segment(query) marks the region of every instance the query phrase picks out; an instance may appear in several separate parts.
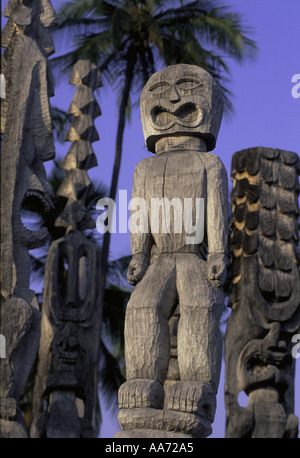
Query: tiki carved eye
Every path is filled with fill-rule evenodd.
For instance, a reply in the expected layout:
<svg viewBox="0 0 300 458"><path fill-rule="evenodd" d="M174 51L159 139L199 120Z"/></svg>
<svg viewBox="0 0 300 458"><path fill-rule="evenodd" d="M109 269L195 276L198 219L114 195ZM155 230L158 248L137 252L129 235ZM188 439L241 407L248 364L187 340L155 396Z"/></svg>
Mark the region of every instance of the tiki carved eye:
<svg viewBox="0 0 300 458"><path fill-rule="evenodd" d="M164 93L170 88L170 84L166 82L159 82L150 87L149 91L153 94L159 94Z"/></svg>
<svg viewBox="0 0 300 458"><path fill-rule="evenodd" d="M176 86L180 88L181 89L186 90L195 89L203 86L203 84L198 81L198 80L190 78L182 78L176 82Z"/></svg>

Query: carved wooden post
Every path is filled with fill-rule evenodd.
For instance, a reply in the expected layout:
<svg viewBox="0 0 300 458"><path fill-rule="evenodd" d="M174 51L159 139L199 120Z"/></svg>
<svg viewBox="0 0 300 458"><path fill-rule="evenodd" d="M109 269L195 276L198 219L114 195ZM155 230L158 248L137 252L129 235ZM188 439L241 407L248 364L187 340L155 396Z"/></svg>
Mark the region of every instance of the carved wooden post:
<svg viewBox="0 0 300 458"><path fill-rule="evenodd" d="M55 14L50 0L27 1L9 0L4 10L4 16L9 18L2 34L2 45L5 49L2 58L2 69L6 82L6 97L1 104L1 131L4 135L2 144L1 165L1 324L0 333L5 337L6 357L0 359L0 437L27 437L28 432L18 405L18 400L25 385L37 352L40 333L40 315L38 303L33 290L29 289L30 271L30 260L28 250L42 246L46 241L48 234L45 228L33 232L24 226L21 217L22 209L35 207L37 212L46 213L52 204L50 187L47 182L43 162L53 158L55 154L48 97L54 95L47 58L55 51L49 30L55 23Z"/></svg>
<svg viewBox="0 0 300 458"><path fill-rule="evenodd" d="M135 168L132 198L131 233L132 259L128 272L128 281L135 286L127 307L125 326L125 349L127 380L120 388L118 419L123 430L117 433L116 437L205 437L210 434L215 411L215 399L218 387L221 361L221 340L219 332L219 320L224 306L222 285L226 276L227 234L227 175L221 160L209 151L214 148L222 116L223 104L218 86L210 75L199 67L182 64L165 68L150 78L141 95L141 113L145 139L148 149L156 155L142 160ZM173 375L170 364L170 334L169 321L179 303L180 315L177 338L179 381L176 366ZM203 246L208 247L208 257L203 255ZM169 366L169 377L174 379L165 384Z"/></svg>
<svg viewBox="0 0 300 458"><path fill-rule="evenodd" d="M33 415L35 419L31 429L32 437L92 437L97 396L97 380L102 306L98 290L100 274L99 252L95 244L88 240L84 233L85 229L93 229L95 225L86 208L86 200L93 187L86 170L98 164L90 143L99 139L93 120L100 115L100 108L92 92L101 85L100 74L97 68L86 60L80 60L74 67L70 81L77 88L68 113L75 116L65 139L73 143L61 166L69 172L61 185L57 194L67 198L66 206L56 221L56 225L66 229L66 235L51 244L47 260L42 313L42 333L39 351L39 362L35 386Z"/></svg>
<svg viewBox="0 0 300 458"><path fill-rule="evenodd" d="M297 332L300 319L300 299L299 276L296 257L298 203L297 198L299 190L298 177L300 171L298 155L292 152L269 148L251 148L234 154L232 161L232 172L233 188L231 197L232 207L231 233L233 278L231 293L231 304L232 310L227 329L226 340L226 378L225 395L227 414L227 437L297 437L298 420L294 413L294 387L295 361L292 356L292 335ZM239 395L242 391L248 395L248 407L239 406Z"/></svg>

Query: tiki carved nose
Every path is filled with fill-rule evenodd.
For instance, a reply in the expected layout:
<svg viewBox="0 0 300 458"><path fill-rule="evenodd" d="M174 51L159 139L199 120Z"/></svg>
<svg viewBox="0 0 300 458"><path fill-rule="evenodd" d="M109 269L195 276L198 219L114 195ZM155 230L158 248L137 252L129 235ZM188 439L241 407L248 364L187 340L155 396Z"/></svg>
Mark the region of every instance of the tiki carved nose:
<svg viewBox="0 0 300 458"><path fill-rule="evenodd" d="M172 103L176 103L180 101L181 99L180 95L176 87L176 85L172 85L172 91L171 89L170 99Z"/></svg>

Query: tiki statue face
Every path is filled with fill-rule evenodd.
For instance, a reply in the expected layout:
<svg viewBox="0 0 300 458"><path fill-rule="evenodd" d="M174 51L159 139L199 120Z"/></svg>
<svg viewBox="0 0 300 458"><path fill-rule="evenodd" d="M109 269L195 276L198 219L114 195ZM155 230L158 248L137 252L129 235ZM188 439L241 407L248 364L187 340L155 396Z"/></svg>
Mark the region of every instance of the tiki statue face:
<svg viewBox="0 0 300 458"><path fill-rule="evenodd" d="M219 87L210 74L201 68L193 65L180 64L168 67L152 75L143 90L140 101L142 122L145 140L148 150L154 153L156 140L168 136L183 136L187 135L198 136L205 140L208 152L214 148L220 126L223 110L223 101Z"/></svg>

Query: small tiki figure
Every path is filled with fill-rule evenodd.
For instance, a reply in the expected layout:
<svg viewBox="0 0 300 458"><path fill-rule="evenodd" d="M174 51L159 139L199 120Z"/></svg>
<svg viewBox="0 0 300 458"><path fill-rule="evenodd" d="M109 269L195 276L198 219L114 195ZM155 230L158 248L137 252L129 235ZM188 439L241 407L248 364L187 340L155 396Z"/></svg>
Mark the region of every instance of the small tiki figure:
<svg viewBox="0 0 300 458"><path fill-rule="evenodd" d="M156 155L144 159L137 164L134 175L132 202L145 202L146 214L140 227L131 227L131 244L133 256L128 271L128 282L135 286L127 307L125 327L125 349L127 380L119 390L119 421L124 431L118 433L118 437L153 437L160 436L203 437L210 434L215 412L215 400L219 382L222 346L219 330L219 321L224 305L222 286L226 277L227 235L227 175L223 164L217 156L209 152L214 148L222 117L223 103L219 87L209 73L197 66L180 64L168 67L154 74L146 84L141 96L141 116L147 149ZM178 329L178 360L180 380L165 389L164 384L167 375L170 352L170 336L168 322L178 303L180 308L180 319Z"/></svg>

